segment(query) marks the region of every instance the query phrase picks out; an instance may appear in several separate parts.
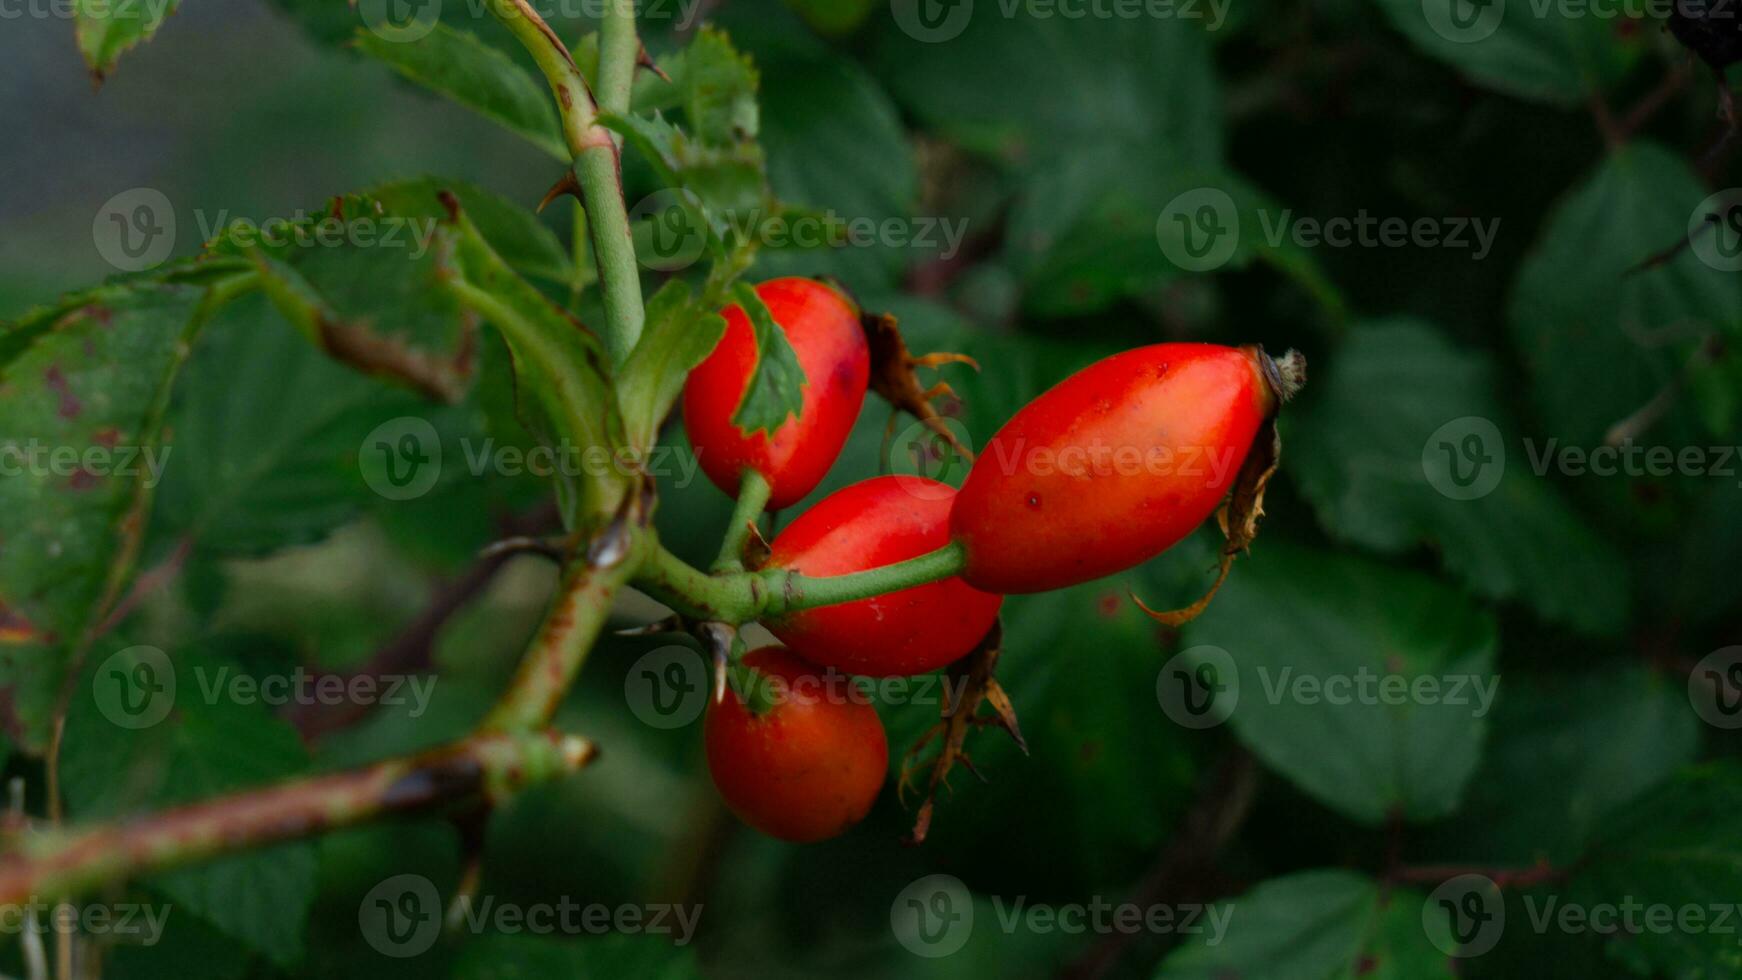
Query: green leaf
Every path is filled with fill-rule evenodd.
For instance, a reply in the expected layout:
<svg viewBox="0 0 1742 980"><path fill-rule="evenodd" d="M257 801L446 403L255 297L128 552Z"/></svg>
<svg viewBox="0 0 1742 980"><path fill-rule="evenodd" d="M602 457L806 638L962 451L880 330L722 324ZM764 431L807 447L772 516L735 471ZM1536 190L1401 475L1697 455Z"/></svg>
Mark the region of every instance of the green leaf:
<svg viewBox="0 0 1742 980"><path fill-rule="evenodd" d="M1213 167L1222 160L1221 97L1211 62L1209 37L1200 26L1182 18L1087 18L1068 22L1030 16L1025 5L1008 16L968 16L959 34L942 43L917 40L896 17L885 24L872 65L899 102L932 130L1019 170L1102 146L1167 147L1182 165ZM958 16L972 11L964 3L953 8ZM982 84L963 84L964 79L988 80Z"/></svg>
<svg viewBox="0 0 1742 980"><path fill-rule="evenodd" d="M1680 157L1650 143L1634 143L1611 154L1587 180L1573 189L1554 209L1532 253L1520 270L1507 315L1512 335L1530 374L1529 392L1551 437L1585 449L1601 445L1609 428L1640 410L1668 386L1699 343L1708 335L1735 337L1742 322L1742 297L1736 277L1703 264L1697 244L1656 268L1630 273L1640 263L1686 239L1691 217L1708 192ZM1672 414L1653 434L1653 441L1674 442L1666 427L1695 438L1691 422Z"/></svg>
<svg viewBox="0 0 1742 980"><path fill-rule="evenodd" d="M434 194L413 213L393 213L378 199L358 194L336 199L321 217L258 226L245 222L232 223L208 248L208 254L244 256L255 264L263 287L282 315L320 349L364 372L402 383L438 401L457 401L471 380L476 329L473 318L444 286L454 273L450 238L443 234L442 220L429 213L437 204Z"/></svg>
<svg viewBox="0 0 1742 980"><path fill-rule="evenodd" d="M605 113L600 117L603 124L624 136L652 165L665 190L687 192L699 204L716 240L725 243L755 228L759 222L772 214L775 205L769 189L761 146L751 140L725 144L711 144L697 140L657 113L650 117L636 115L622 116Z"/></svg>
<svg viewBox="0 0 1742 980"><path fill-rule="evenodd" d="M152 37L166 18L179 6L180 0L76 0L75 17L75 32L79 48L94 76L100 82L112 71L121 54Z"/></svg>
<svg viewBox="0 0 1742 980"><path fill-rule="evenodd" d="M409 219L447 220L448 216L439 196L444 192L453 196L483 236L504 261L522 275L565 286L590 284L596 277L592 267L578 268L560 239L533 212L494 193L467 182L445 177L429 176L374 186L358 196L379 204L385 213Z"/></svg>
<svg viewBox="0 0 1742 980"><path fill-rule="evenodd" d="M1647 30L1656 31L1653 20L1594 15L1591 9L1523 0L1377 0L1387 19L1424 53L1453 67L1482 85L1520 98L1568 107L1577 106L1614 88L1643 54Z"/></svg>
<svg viewBox="0 0 1742 980"><path fill-rule="evenodd" d="M544 83L503 51L486 44L473 34L438 23L430 33L415 40L389 39L374 31L359 28L352 42L359 50L383 62L404 77L475 110L506 127L565 164L571 160L549 92Z"/></svg>
<svg viewBox="0 0 1742 980"><path fill-rule="evenodd" d="M701 976L693 948L676 946L662 936L616 934L604 937L565 941L520 935L487 935L464 945L451 973L455 980L534 980L557 976L581 980L613 980L622 976L653 980L692 980Z"/></svg>
<svg viewBox="0 0 1742 980"><path fill-rule="evenodd" d="M1264 193L1232 173L1180 165L1170 154L1137 155L1147 179L1136 183L1123 179L1135 165L1131 148L1108 146L1060 159L1030 175L1012 210L1006 255L1025 281L1024 309L1041 316L1079 315L1105 308L1122 298L1151 294L1184 274L1243 269L1258 261L1272 266L1312 295L1335 319L1343 317L1343 298L1309 251L1285 237L1276 241L1265 232L1275 216L1287 213Z"/></svg>
<svg viewBox="0 0 1742 980"><path fill-rule="evenodd" d="M1360 559L1270 542L1242 560L1207 612L1185 629L1189 670L1205 662L1218 672L1227 668L1198 647L1221 648L1237 667L1237 686L1218 695L1236 736L1270 766L1328 805L1363 824L1379 825L1394 814L1411 821L1428 821L1454 811L1477 764L1498 676L1493 671L1497 634L1493 619L1460 594L1427 577Z"/></svg>
<svg viewBox="0 0 1742 980"><path fill-rule="evenodd" d="M1698 720L1688 709L1686 684L1640 666L1607 666L1593 672L1578 671L1570 677L1508 673L1499 693L1484 758L1455 822L1435 841L1453 857L1505 866L1530 867L1540 859L1561 867L1576 862L1598 824L1619 806L1641 795L1693 760L1699 746Z"/></svg>
<svg viewBox="0 0 1742 980"><path fill-rule="evenodd" d="M727 326L722 315L695 307L689 285L674 278L647 302L643 336L619 372L618 396L625 418L630 446L651 447L657 439L659 429L681 392L690 370L702 362L718 344Z"/></svg>
<svg viewBox="0 0 1742 980"><path fill-rule="evenodd" d="M1414 890L1385 888L1363 876L1349 872L1327 870L1302 872L1264 882L1246 894L1220 906L1231 911L1225 936L1196 936L1165 959L1154 976L1159 980L1219 980L1236 977L1261 977L1279 980L1355 980L1362 977L1419 980L1455 977L1445 950L1454 948L1449 921L1442 915L1424 918L1424 897Z"/></svg>
<svg viewBox="0 0 1742 980"><path fill-rule="evenodd" d="M732 419L734 425L747 434L763 431L772 433L790 418L797 418L803 406L803 389L808 381L783 328L775 322L767 306L748 283L738 283L732 291L733 297L747 315L753 331L757 354L756 366Z"/></svg>
<svg viewBox="0 0 1742 980"><path fill-rule="evenodd" d="M360 465L366 438L376 427L400 417L440 421L443 417L415 395L384 386L326 357L289 330L272 322L267 301L259 295L244 298L221 315L191 360L175 395L167 429L171 461L158 502L156 530L165 536L186 537L205 555L252 556L321 539L381 498L371 488Z"/></svg>
<svg viewBox="0 0 1742 980"><path fill-rule="evenodd" d="M1314 507L1327 534L1390 554L1405 554L1426 543L1477 595L1525 602L1543 617L1592 633L1616 633L1626 621L1628 568L1617 551L1563 500L1548 478L1531 473L1527 451L1509 437L1518 430L1503 413L1491 358L1455 349L1431 325L1400 319L1370 324L1353 331L1284 419L1285 467ZM1493 484L1481 481L1487 470L1476 470L1468 492L1490 489L1471 500L1446 467L1471 465L1461 457L1447 465L1443 454L1463 452L1462 442L1472 434L1504 471Z"/></svg>
<svg viewBox="0 0 1742 980"><path fill-rule="evenodd" d="M903 269L946 249L945 226L929 216L918 216L918 169L914 152L891 97L857 64L819 46L802 50L783 48L759 55L765 80L763 144L767 154L769 179L783 200L822 209L839 221L874 227L896 220L910 241L907 245L875 236L874 242L855 237L846 248L763 250L759 272L815 275L824 270L864 290L878 283L893 285ZM955 226L967 231L967 218L957 218ZM830 222L813 219L820 230Z"/></svg>
<svg viewBox="0 0 1742 980"><path fill-rule="evenodd" d="M1604 821L1564 901L1571 903L1666 907L1672 910L1699 908L1705 915L1704 924L1715 925L1721 909L1734 909L1742 878L1742 766L1730 760L1686 770ZM1608 946L1609 953L1642 975L1689 977L1730 977L1742 969L1742 951L1731 928L1651 928L1653 921L1635 912L1630 923L1622 918Z"/></svg>
<svg viewBox="0 0 1742 980"><path fill-rule="evenodd" d="M64 675L109 607L116 601L136 561L152 495L170 459L160 444L163 415L172 383L205 319L201 312L205 289L143 281L105 287L67 300L7 329L10 352L0 367L0 457L9 469L0 485L0 684L12 687L12 701L27 747L41 748Z"/></svg>
<svg viewBox="0 0 1742 980"><path fill-rule="evenodd" d="M73 815L81 820L110 819L154 808L201 800L288 777L304 769L308 760L296 731L259 705L232 698L230 682L242 674L236 665L185 649L158 661L136 653L137 647L115 652L87 672L85 684L71 702L61 754L61 782ZM284 969L301 959L303 928L315 893L316 864L313 846L293 842L153 877L151 886L226 934L244 942ZM173 684L153 675L154 693L133 688L126 698L144 697L148 712L160 709L152 699L167 699L162 720L144 727L124 727L104 709L115 712L114 701L105 701L100 685L137 685L135 671L145 665L174 671Z"/></svg>

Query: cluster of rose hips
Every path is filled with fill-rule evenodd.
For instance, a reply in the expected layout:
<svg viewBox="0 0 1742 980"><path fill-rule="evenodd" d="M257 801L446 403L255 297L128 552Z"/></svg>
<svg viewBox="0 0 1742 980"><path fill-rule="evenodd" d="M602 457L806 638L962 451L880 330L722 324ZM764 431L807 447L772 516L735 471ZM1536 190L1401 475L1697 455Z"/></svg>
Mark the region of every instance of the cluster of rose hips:
<svg viewBox="0 0 1742 980"><path fill-rule="evenodd" d="M835 836L865 817L886 779L889 750L875 709L861 698L838 696L841 674L869 677L909 676L936 670L968 654L996 622L1003 595L1047 591L1100 578L1149 560L1192 532L1228 495L1237 471L1282 397L1276 366L1260 349L1170 342L1126 351L1082 369L1024 407L996 434L973 465L960 490L917 476L881 476L851 485L817 502L770 541L766 566L819 577L879 568L957 544L965 559L960 575L859 601L798 611L763 623L785 646L752 650L741 663L761 681L748 692L737 686L707 713L705 740L710 773L726 804L745 822L777 838L804 842ZM756 287L807 377L800 412L772 431L744 432L732 422L759 360L755 334L746 312L733 305L720 343L687 380L683 406L686 429L705 473L727 494L738 494L748 469L767 482L770 509L796 504L817 486L840 453L865 399L872 365L857 304L827 283L786 277ZM1225 465L1105 466L1109 446L1135 460L1220 453Z"/></svg>

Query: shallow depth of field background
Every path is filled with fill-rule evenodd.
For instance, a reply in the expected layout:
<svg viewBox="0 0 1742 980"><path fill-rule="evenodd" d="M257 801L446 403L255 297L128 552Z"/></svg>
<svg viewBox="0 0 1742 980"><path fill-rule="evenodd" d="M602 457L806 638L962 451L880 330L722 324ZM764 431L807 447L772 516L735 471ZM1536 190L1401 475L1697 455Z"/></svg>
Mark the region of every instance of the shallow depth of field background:
<svg viewBox="0 0 1742 980"><path fill-rule="evenodd" d="M1679 240L1705 197L1737 180L1727 157L1700 175L1693 163L1716 133L1714 88L1702 68L1634 133L1627 113L1687 57L1653 19L1549 21L1514 3L1496 37L1463 46L1435 40L1414 0L1234 1L1224 22L1037 18L984 0L960 38L923 44L870 0L730 0L707 11L762 67L763 138L777 195L847 217L966 222L960 254L883 242L821 254L768 254L756 274L828 272L902 318L915 350L968 350L984 370L945 369L976 447L1022 404L1075 367L1124 346L1187 339L1304 350L1312 367L1308 392L1284 415L1284 457L1259 543L1204 619L1180 632L1161 631L1131 606L1128 587L1158 607L1188 602L1207 584L1218 540L1209 528L1158 561L1108 582L1008 602L1002 672L1032 749L1026 758L994 730L969 742L986 784L958 770L922 849L899 844L912 818L891 786L863 826L827 845L790 848L738 827L716 804L700 756L700 723L650 724L636 669L659 638L606 640L557 723L599 740L603 759L578 777L526 793L487 826L484 891L504 902L702 903L697 942L672 958L656 939L471 938L404 961L380 956L358 932L358 901L384 878L415 872L449 895L461 873L460 833L441 818L344 834L239 860L205 903L177 901L162 945L113 951L108 974L127 977L641 975L911 977L1330 975L1365 961L1407 978L1449 975L1421 912L1432 882L1386 882L1409 867L1596 868L1536 892L1591 905L1633 896L1676 907L1742 894L1742 781L1720 694L1687 680L1741 635L1742 460L1713 476L1742 419L1742 286L1720 253L1695 248L1634 276L1624 271ZM93 243L92 218L119 191L158 188L176 207L179 256L197 251L203 227L318 210L331 195L423 173L469 181L531 206L559 169L513 135L330 43L356 27L340 0L191 0L94 93L62 19L0 21L0 317L113 274ZM435 413L400 395L364 393L252 300L191 361L180 406L232 424L239 443L306 440L307 458L281 453L282 478L321 470L383 419L426 411L454 441L437 491L411 502L384 501L353 478L317 512L277 513L269 480L247 487L199 532L242 545L201 550L130 635L261 674L356 665L401 633L508 523L540 513L537 479L464 474L458 440L483 433L477 402ZM420 669L440 672L427 712L363 711L292 755L291 769L353 765L465 733L501 687L551 585L547 566L521 558L445 621ZM1456 964L1460 976L1736 976L1734 936L1681 932L1638 940L1532 928L1515 890L1498 947ZM1172 934L1078 935L1002 921L1017 899L1029 904L1234 902L1234 934L1208 950ZM1501 680L1492 712L1449 703L1331 705L1270 689L1283 670L1327 679L1372 672ZM1241 203L1240 247L1220 269L1182 273L1156 231L1179 195L1226 186ZM957 953L917 956L890 927L898 894L931 874L954 875L975 894L973 924ZM1268 243L1267 228L1363 217L1488 222L1493 246ZM1224 649L1239 666L1240 699L1226 723L1194 730L1162 707L1178 651ZM661 532L690 561L712 556L729 501L698 475L662 486ZM76 741L86 780L123 783L98 809L126 813L124 773L199 749L113 732ZM874 399L820 494L906 460L912 430ZM1561 448L1592 450L1627 419L1639 446L1695 450L1705 466L1603 475L1567 463ZM1472 500L1436 466L1494 431L1505 473ZM936 712L935 702L885 706L894 762ZM274 520L307 542L269 555L243 555L252 520ZM170 478L159 503L172 517L201 491ZM1284 881L1267 901L1242 899L1263 883L1320 869L1348 877ZM457 9L448 20L502 43L507 36ZM628 166L631 201L656 189L644 168ZM167 531L147 540L147 566L179 544ZM669 23L647 22L650 49L670 50ZM546 219L567 240L564 201Z"/></svg>

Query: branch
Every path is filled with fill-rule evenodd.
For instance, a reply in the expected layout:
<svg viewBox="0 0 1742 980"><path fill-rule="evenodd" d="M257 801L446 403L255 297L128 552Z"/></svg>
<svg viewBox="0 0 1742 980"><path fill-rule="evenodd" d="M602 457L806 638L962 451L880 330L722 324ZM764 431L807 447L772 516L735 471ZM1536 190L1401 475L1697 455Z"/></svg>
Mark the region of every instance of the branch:
<svg viewBox="0 0 1742 980"><path fill-rule="evenodd" d="M959 574L965 562L965 551L955 542L930 553L882 567L838 576L813 577L778 568L756 571L729 571L709 575L689 565L653 541L641 568L632 583L691 619L726 622L733 625L818 607L856 601L937 581Z"/></svg>
<svg viewBox="0 0 1742 980"><path fill-rule="evenodd" d="M76 831L27 834L15 851L0 859L0 907L83 892L111 880L166 870L232 852L310 836L388 816L476 799L495 801L526 784L578 771L595 757L594 745L583 738L548 731L528 734L485 733L416 757L392 760L355 770L294 781L168 810L148 817Z"/></svg>

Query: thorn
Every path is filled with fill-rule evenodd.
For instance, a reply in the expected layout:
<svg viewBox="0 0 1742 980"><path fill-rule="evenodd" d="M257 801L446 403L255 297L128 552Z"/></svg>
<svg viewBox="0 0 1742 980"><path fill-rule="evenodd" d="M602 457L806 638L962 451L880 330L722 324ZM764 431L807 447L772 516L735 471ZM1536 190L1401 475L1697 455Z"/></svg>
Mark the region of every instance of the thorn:
<svg viewBox="0 0 1742 980"><path fill-rule="evenodd" d="M572 170L565 170L562 176L546 193L535 210L540 213L552 202L565 194L573 196L576 200L584 202L580 186Z"/></svg>
<svg viewBox="0 0 1742 980"><path fill-rule="evenodd" d="M516 536L493 542L479 551L478 559L489 560L522 553L538 555L559 563L566 561L575 544L574 536L535 537L527 536Z"/></svg>
<svg viewBox="0 0 1742 980"><path fill-rule="evenodd" d="M662 80L668 83L672 81L669 75L654 62L643 43L639 48L637 56L637 66L647 69Z"/></svg>
<svg viewBox="0 0 1742 980"><path fill-rule="evenodd" d="M626 628L615 631L614 635L621 637L637 637L655 635L676 632L687 632L686 627L681 617L674 615L664 619L639 626Z"/></svg>

